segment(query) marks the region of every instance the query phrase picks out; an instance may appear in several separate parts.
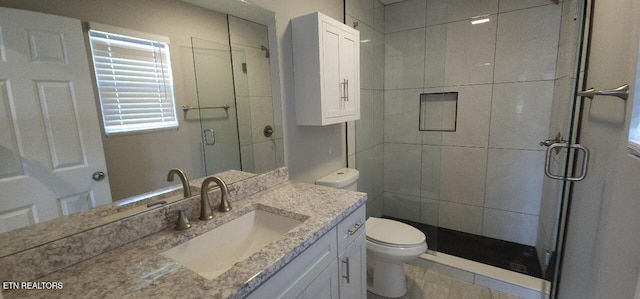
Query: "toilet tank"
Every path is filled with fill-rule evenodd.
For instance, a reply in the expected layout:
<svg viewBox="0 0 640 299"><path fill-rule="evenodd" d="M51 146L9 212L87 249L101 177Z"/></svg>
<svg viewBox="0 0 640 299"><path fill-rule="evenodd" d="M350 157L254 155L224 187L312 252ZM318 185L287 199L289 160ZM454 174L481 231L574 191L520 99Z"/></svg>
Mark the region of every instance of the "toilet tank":
<svg viewBox="0 0 640 299"><path fill-rule="evenodd" d="M357 183L359 176L358 170L354 169L346 168L342 168L316 180L316 184L340 189L344 189L348 190L357 191Z"/></svg>

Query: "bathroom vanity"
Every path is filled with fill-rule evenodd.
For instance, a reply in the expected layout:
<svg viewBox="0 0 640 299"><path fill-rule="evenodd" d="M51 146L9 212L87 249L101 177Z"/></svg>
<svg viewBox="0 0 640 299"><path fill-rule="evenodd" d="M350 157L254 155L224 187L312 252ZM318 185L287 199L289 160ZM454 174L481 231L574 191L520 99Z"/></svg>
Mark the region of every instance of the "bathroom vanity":
<svg viewBox="0 0 640 299"><path fill-rule="evenodd" d="M226 213L214 212L214 219L210 221L198 221L199 196L194 196L96 228L0 258L1 281L38 281L61 282L64 288L55 290L4 290L4 298L91 297L191 297L242 298L315 297L320 294L328 298L366 298L365 209L366 194L288 181L288 174L285 167L271 172L246 179L233 184L230 199L234 209ZM231 225L237 225L242 216L253 217L255 225L260 225L256 214L264 215L278 219L276 226L283 222L293 223L277 240L263 245L244 257L231 247L198 248L200 255L189 253L189 257L203 260L202 265L211 260L229 264L228 269L216 270L220 273L206 274L170 257L166 253L198 237ZM186 209L193 228L183 231L175 231L176 209ZM116 248L107 247L101 252L86 250L107 242L117 242L118 238L133 240ZM214 203L219 200L219 189L214 189L209 194ZM229 240L214 240L214 243L234 243ZM143 227L155 228L145 233ZM55 269L66 261L69 265ZM233 229L241 235L242 229Z"/></svg>

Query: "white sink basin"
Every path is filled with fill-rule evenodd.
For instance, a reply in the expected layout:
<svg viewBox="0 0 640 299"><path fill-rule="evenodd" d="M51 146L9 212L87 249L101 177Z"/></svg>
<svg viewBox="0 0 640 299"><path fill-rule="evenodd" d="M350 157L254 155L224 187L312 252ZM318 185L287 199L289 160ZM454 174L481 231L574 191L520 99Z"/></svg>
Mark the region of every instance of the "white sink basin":
<svg viewBox="0 0 640 299"><path fill-rule="evenodd" d="M236 263L245 259L271 243L280 239L284 234L303 222L294 219L260 210L254 210L242 216L163 253L163 256L168 257L208 279L214 279L229 269Z"/></svg>

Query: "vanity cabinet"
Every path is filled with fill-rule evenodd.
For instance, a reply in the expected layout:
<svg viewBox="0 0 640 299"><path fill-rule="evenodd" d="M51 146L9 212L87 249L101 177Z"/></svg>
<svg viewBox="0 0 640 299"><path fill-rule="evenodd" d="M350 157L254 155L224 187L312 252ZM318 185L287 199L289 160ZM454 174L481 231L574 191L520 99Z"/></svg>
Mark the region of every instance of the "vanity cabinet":
<svg viewBox="0 0 640 299"><path fill-rule="evenodd" d="M363 205L328 232L268 280L251 293L248 297L257 299L268 298L327 298L332 299L345 298L349 299L366 298L366 237L364 224L365 216L365 206Z"/></svg>
<svg viewBox="0 0 640 299"><path fill-rule="evenodd" d="M341 298L366 298L366 237L365 230L366 212L364 208L360 207L337 225L338 252L340 284L340 294Z"/></svg>
<svg viewBox="0 0 640 299"><path fill-rule="evenodd" d="M360 51L359 32L352 28L321 13L318 12L292 19L292 28L294 67L294 74L296 105L296 117L298 125L305 125L322 126L360 119L360 79L359 68Z"/></svg>

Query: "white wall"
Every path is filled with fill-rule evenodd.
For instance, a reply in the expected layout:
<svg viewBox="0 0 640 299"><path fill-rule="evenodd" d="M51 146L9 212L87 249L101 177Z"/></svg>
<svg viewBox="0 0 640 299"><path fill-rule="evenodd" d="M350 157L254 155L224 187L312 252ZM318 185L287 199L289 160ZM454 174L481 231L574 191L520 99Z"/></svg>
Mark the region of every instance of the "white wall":
<svg viewBox="0 0 640 299"><path fill-rule="evenodd" d="M296 181L312 183L317 179L337 169L345 166L346 156L345 124L341 124L321 127L296 126L295 99L306 95L296 95L294 91L294 81L292 47L292 40L290 20L295 17L319 11L339 21L343 21L343 2L339 0L307 1L285 0L256 0L252 2L276 13L277 36L279 49L279 58L283 108L283 120L285 144L285 162L289 169L290 178Z"/></svg>
<svg viewBox="0 0 640 299"><path fill-rule="evenodd" d="M639 99L624 101L611 97L597 97L593 100L586 100L581 143L591 150L590 172L586 180L576 184L573 199L560 290L560 298L633 298L640 269L640 239L637 232L640 227L640 208L638 176L640 172L640 159L630 156L625 148L632 104ZM640 30L640 2L633 0L595 1L593 38L587 82L589 86L599 89L617 87L625 82L636 87L635 97L639 95L636 68Z"/></svg>

